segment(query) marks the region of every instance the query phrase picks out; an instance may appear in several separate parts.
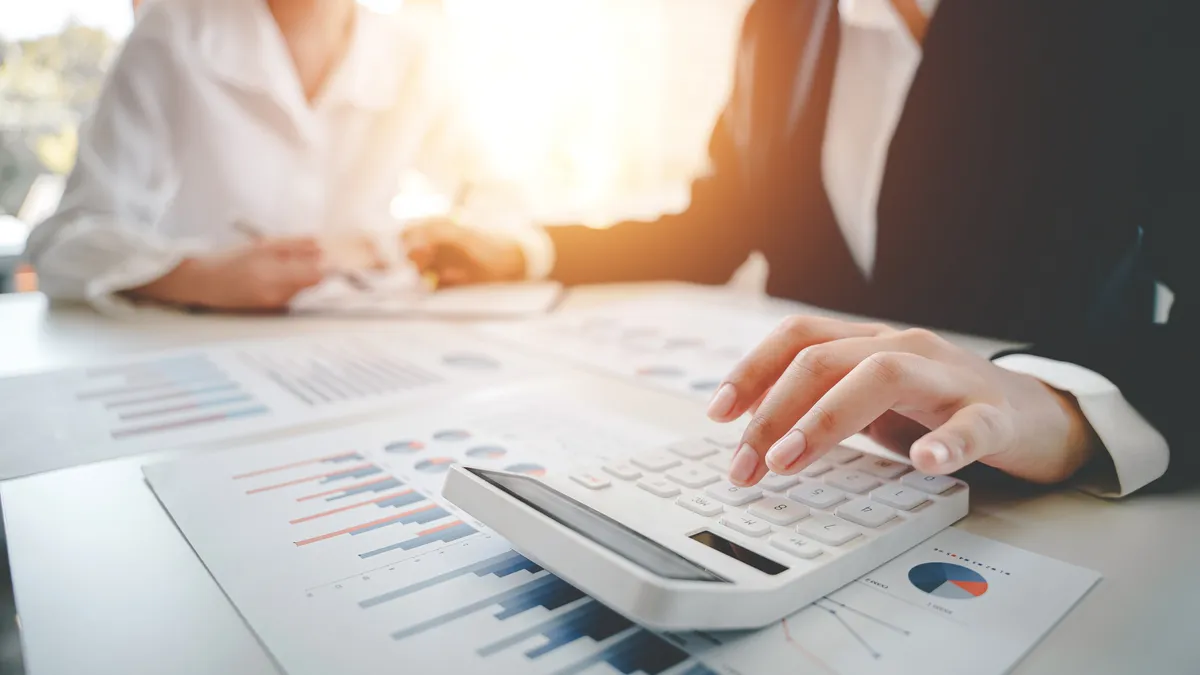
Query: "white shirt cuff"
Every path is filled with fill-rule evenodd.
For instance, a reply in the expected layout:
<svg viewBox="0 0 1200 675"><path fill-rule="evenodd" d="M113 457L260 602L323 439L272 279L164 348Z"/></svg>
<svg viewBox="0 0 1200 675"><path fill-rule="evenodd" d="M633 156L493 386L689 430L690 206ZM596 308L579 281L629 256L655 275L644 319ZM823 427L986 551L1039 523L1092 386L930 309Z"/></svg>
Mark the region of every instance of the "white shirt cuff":
<svg viewBox="0 0 1200 675"><path fill-rule="evenodd" d="M1081 410L1111 456L1116 473L1117 488L1085 487L1085 491L1104 497L1119 497L1128 495L1162 476L1166 472L1169 461L1169 448L1166 440L1125 398L1113 383L1101 375L1078 365L1025 354L1013 354L994 360L995 364L1008 370L1032 376L1059 390L1072 394L1077 400Z"/></svg>
<svg viewBox="0 0 1200 675"><path fill-rule="evenodd" d="M547 233L541 227L529 225L522 227L515 227L505 231L512 236L520 247L526 263L526 279L531 280L543 280L549 276L554 266L555 260L555 253L552 241Z"/></svg>

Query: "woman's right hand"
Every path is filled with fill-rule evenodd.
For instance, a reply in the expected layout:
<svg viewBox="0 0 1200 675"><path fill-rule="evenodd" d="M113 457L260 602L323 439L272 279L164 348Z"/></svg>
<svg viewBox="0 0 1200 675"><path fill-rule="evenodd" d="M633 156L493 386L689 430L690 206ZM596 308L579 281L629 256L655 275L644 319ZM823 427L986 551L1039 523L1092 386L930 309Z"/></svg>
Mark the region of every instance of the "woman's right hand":
<svg viewBox="0 0 1200 675"><path fill-rule="evenodd" d="M229 311L272 311L284 309L298 292L322 281L322 256L320 244L311 238L260 239L245 247L208 257L186 259L170 272L150 283L127 292L132 298Z"/></svg>
<svg viewBox="0 0 1200 675"><path fill-rule="evenodd" d="M525 277L526 261L521 248L517 241L501 233L483 231L465 227L448 220L434 219L407 228L403 233L402 240L409 258L422 273L434 273L438 278L438 287L502 281L516 281Z"/></svg>

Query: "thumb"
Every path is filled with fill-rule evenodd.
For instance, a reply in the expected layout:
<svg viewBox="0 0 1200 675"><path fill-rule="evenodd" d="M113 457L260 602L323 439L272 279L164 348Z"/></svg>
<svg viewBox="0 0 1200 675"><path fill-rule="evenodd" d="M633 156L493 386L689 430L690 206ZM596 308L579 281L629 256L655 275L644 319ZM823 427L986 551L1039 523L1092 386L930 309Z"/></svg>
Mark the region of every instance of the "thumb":
<svg viewBox="0 0 1200 675"><path fill-rule="evenodd" d="M1015 434L1011 418L995 406L977 403L966 406L956 412L943 424L916 441L912 446L910 456L916 469L931 474L942 474L951 473L985 457L1007 450L1012 444Z"/></svg>

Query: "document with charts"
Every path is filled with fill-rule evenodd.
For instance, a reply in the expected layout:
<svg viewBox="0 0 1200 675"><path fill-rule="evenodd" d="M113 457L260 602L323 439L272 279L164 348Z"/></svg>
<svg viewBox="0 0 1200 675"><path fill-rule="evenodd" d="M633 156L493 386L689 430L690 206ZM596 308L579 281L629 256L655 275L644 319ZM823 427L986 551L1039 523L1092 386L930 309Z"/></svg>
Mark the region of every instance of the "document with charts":
<svg viewBox="0 0 1200 675"><path fill-rule="evenodd" d="M519 323L489 325L481 329L490 335L508 341L533 353L554 355L602 372L620 376L643 386L649 386L700 399L707 399L737 362L774 329L785 315L780 311L759 307L753 310L721 302L699 300L695 294L663 294L640 300L608 304L594 309L566 310L547 318Z"/></svg>
<svg viewBox="0 0 1200 675"><path fill-rule="evenodd" d="M895 673L921 675L1006 672L1066 614L1099 578L1095 573L951 529L776 625L750 632L660 634L635 625L509 548L506 542L438 496L446 469L458 462L536 475L562 469L567 453L601 458L673 442L678 435L590 406L575 406L567 396L513 397L481 393L438 408L345 429L145 467L150 484L196 552L284 670L291 675L374 675L404 664L405 672L694 675L789 675L800 672L848 675Z"/></svg>
<svg viewBox="0 0 1200 675"><path fill-rule="evenodd" d="M227 344L167 352L104 365L0 379L0 426L6 430L0 461L0 480L72 465L155 450L216 441L411 402L478 385L511 380L537 370L534 360L451 329L421 328L358 336L323 336Z"/></svg>

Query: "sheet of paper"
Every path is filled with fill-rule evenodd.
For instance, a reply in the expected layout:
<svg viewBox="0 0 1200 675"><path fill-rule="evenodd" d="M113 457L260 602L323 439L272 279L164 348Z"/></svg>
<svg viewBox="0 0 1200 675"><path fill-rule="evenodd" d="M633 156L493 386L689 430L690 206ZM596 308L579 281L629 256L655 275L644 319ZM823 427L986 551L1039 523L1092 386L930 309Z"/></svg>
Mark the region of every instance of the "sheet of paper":
<svg viewBox="0 0 1200 675"><path fill-rule="evenodd" d="M505 340L532 353L554 355L593 369L625 378L643 386L650 386L706 400L735 364L777 326L784 314L760 309L752 311L714 303L697 302L694 296L664 295L646 299L607 305L594 309L562 311L543 319L515 324L496 324L482 328L488 334Z"/></svg>
<svg viewBox="0 0 1200 675"><path fill-rule="evenodd" d="M225 344L203 349L172 351L106 365L0 379L0 427L6 431L0 457L0 478L5 479L68 466L149 451L210 442L418 401L483 384L514 380L541 368L532 359L456 331L424 328L368 337L318 337Z"/></svg>
<svg viewBox="0 0 1200 675"><path fill-rule="evenodd" d="M555 282L496 283L445 289L432 292L424 290L416 271L408 267L386 273L358 272L352 276L340 275L332 276L317 286L299 293L290 305L292 313L366 317L376 316L475 319L503 319L534 316L545 313L556 304L562 293L562 286Z"/></svg>
<svg viewBox="0 0 1200 675"><path fill-rule="evenodd" d="M407 672L695 675L790 675L795 673L936 675L1005 673L1064 616L1099 578L1095 573L951 529L776 625L752 632L657 634L633 624L508 548L503 539L438 496L446 467L457 462L530 473L559 470L567 456L596 456L674 441L669 431L572 404L569 399L506 399L478 394L434 411L419 411L387 421L145 467L148 481L185 536L261 640L289 675L373 675L403 665Z"/></svg>

